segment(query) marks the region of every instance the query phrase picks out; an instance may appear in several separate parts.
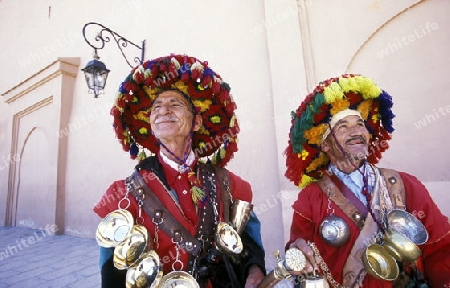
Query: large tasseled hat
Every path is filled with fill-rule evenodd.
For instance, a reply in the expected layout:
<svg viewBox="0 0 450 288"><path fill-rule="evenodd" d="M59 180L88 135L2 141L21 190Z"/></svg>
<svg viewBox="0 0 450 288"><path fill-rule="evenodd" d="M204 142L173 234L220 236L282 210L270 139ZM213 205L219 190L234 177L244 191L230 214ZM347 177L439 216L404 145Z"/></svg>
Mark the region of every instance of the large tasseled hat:
<svg viewBox="0 0 450 288"><path fill-rule="evenodd" d="M208 161L221 167L225 166L237 150L237 136L239 129L235 113L236 105L230 94L230 87L222 78L209 67L207 62L185 55L171 55L147 61L133 69L120 86L115 104L110 112L114 117L114 127L116 135L125 151L129 151L132 158L144 158L142 152L144 147L153 153L158 153L160 147L158 142L152 133L149 120L151 106L159 94L166 90L178 90L186 97L193 106L195 113L201 115L203 123L200 129L193 134L192 143L192 149L199 158L206 157Z"/></svg>
<svg viewBox="0 0 450 288"><path fill-rule="evenodd" d="M377 163L381 158L381 153L388 148L387 140L391 139L391 135L393 131L392 120L395 117L391 110L393 104L391 96L380 88L370 79L360 75L348 74L326 80L320 83L306 98L296 111L292 113L292 118L288 146L285 151L287 168L285 176L301 188L321 178L330 161L327 155L321 151L320 146L323 140L324 135L329 128L329 124L333 116L344 110L353 110L358 111L366 126L371 136L369 147L368 161L373 164Z"/></svg>

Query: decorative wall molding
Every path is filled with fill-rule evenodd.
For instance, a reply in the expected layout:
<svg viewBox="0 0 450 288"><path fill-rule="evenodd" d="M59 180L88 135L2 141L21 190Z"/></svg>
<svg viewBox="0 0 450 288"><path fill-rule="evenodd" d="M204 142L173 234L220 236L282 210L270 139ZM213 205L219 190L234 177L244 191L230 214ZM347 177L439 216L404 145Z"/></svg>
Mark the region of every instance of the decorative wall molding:
<svg viewBox="0 0 450 288"><path fill-rule="evenodd" d="M308 13L307 8L309 0L297 0L298 10L298 14L299 23L301 34L302 49L305 68L306 82L307 91L310 92L316 87L316 79L314 57L312 43L310 34L310 30L308 18Z"/></svg>
<svg viewBox="0 0 450 288"><path fill-rule="evenodd" d="M30 175L21 175L20 170L22 158L27 141L36 129L40 128L49 135L49 144L53 149L48 149L53 153L49 157L53 167L41 167L50 173L52 181L47 185L53 189L52 194L55 200L52 206L45 209L54 209L51 213L54 223L48 224L57 224L59 234L64 232L65 190L64 181L65 177L67 152L67 137L59 138L57 132L68 123L72 107L73 92L75 85L75 79L79 71L80 58L59 58L28 78L1 94L8 105L12 115L8 125L11 129L8 133L5 144L9 148L11 155L20 155L19 160L11 162L8 168L8 184L5 205L5 225L16 225L16 220L18 205L19 181ZM39 111L45 107L49 107L46 116L51 117L51 121L34 116L35 112ZM26 117L35 117L31 119L27 118L29 126L20 124ZM33 127L29 127L31 121Z"/></svg>
<svg viewBox="0 0 450 288"><path fill-rule="evenodd" d="M349 73L349 69L351 65L352 65L354 60L357 56L363 49L372 39L373 37L390 24L396 19L403 14L413 8L414 8L420 4L424 3L427 0L420 0L416 3L415 3L399 12L389 19L384 23L372 32L372 33L361 45L353 55L345 69L346 73Z"/></svg>

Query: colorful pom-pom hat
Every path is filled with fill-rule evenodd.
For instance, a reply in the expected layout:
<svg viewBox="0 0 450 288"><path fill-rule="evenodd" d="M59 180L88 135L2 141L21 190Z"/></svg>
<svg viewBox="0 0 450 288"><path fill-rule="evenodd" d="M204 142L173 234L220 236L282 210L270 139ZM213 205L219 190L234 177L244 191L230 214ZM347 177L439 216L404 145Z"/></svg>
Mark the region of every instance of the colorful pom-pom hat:
<svg viewBox="0 0 450 288"><path fill-rule="evenodd" d="M227 164L237 150L237 137L239 129L235 113L236 105L230 94L230 86L216 73L209 67L207 62L185 55L169 55L144 62L133 69L120 86L116 100L111 112L114 118L113 125L116 135L125 151L129 152L132 159L137 158L141 160L146 157L144 148L155 154L159 152L159 143L152 133L149 119L151 106L159 94L166 90L177 90L183 93L193 106L196 113L202 116L203 123L201 128L192 135L192 148L195 154L200 158L206 157L207 162L223 167Z"/></svg>
<svg viewBox="0 0 450 288"><path fill-rule="evenodd" d="M381 158L381 154L389 147L387 142L390 138L393 131L392 120L395 117L391 110L393 104L391 96L380 88L370 79L360 75L346 74L341 76L323 81L306 98L296 111L292 113L292 117L288 145L285 151L287 169L285 176L296 185L301 188L320 179L327 168L330 161L327 155L321 151L322 138L328 127L332 116L341 111L348 109L355 110L360 113L371 136L369 143L369 154L367 158L369 163L376 164Z"/></svg>

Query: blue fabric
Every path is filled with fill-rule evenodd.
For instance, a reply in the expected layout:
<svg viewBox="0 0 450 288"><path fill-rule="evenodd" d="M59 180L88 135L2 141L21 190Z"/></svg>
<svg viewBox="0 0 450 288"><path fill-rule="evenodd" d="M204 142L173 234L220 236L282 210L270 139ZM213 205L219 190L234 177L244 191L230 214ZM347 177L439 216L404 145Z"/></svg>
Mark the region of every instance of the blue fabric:
<svg viewBox="0 0 450 288"><path fill-rule="evenodd" d="M360 170L357 169L349 174L347 174L339 170L337 167L330 163L329 167L329 171L336 175L355 195L364 205L367 205L367 201L366 198L362 192L364 187L364 180ZM365 164L362 171L369 179L369 190L371 194L375 178L374 180L373 173L369 167L371 165Z"/></svg>
<svg viewBox="0 0 450 288"><path fill-rule="evenodd" d="M263 251L265 251L264 250L261 237L261 224L257 216L254 212L251 212L249 219L244 230L244 231L248 233L253 240L258 244Z"/></svg>
<svg viewBox="0 0 450 288"><path fill-rule="evenodd" d="M109 248L101 247L100 245L99 256L99 262L100 270L101 270L104 264L107 260L113 256L113 248Z"/></svg>

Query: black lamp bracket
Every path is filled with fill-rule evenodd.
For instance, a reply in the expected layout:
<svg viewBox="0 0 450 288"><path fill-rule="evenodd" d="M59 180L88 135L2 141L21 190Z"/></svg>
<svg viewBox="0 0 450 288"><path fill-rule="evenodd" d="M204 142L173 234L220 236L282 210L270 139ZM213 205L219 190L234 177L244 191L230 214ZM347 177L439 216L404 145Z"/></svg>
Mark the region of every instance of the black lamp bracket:
<svg viewBox="0 0 450 288"><path fill-rule="evenodd" d="M83 36L86 42L90 46L94 49L95 53L99 50L103 49L105 47L105 43L110 42L111 39L109 35L110 34L116 43L123 57L129 66L132 68L134 67L127 58L125 54L123 49L127 47L129 44L135 47L141 51L141 58L134 57L134 62L137 64L142 64L144 59L145 47L145 39L142 43L142 47L130 41L129 40L101 24L94 22L89 22L84 25L83 30ZM93 45L86 37L86 28L91 25L96 25L101 30L97 34L93 41Z"/></svg>

